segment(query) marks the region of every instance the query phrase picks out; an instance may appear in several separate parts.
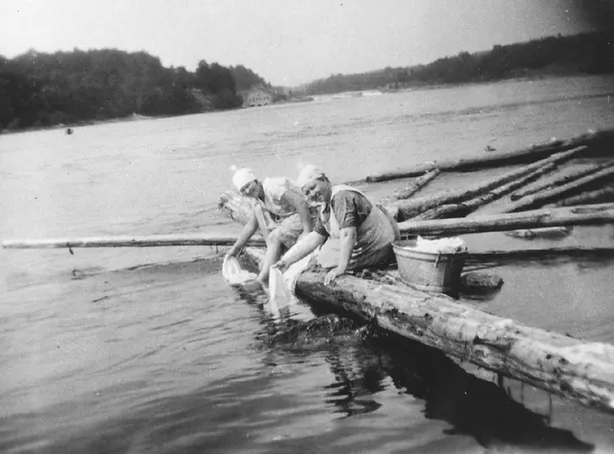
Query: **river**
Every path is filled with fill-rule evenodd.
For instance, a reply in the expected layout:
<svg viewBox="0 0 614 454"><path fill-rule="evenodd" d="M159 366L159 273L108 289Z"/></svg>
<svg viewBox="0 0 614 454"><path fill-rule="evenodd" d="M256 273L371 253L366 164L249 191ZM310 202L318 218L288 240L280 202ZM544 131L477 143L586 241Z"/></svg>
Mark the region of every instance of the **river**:
<svg viewBox="0 0 614 454"><path fill-rule="evenodd" d="M173 247L134 249L0 250L0 384L0 452L12 453L337 452L614 452L614 417L523 388L522 400L471 374L446 356L346 328L324 334L329 341L279 338L280 329L263 310L264 295L227 287L220 275L222 249ZM251 166L258 175L295 177L301 164L314 163L324 167L332 180L340 182L433 159L481 154L486 144L503 151L614 126L614 76L595 76L514 81L351 96L323 96L309 102L161 119L115 122L75 128L71 136L58 129L0 135L0 239L183 233L241 228L221 217L216 208L219 193L230 188L231 166ZM543 273L544 279L527 285L541 264L505 268L503 292L490 309L528 324L614 344L611 273L613 262L563 264L564 283L553 273ZM374 196L391 190L393 183L364 188ZM614 230L600 229L596 241L614 240ZM587 228L583 235L595 239L596 232Z"/></svg>

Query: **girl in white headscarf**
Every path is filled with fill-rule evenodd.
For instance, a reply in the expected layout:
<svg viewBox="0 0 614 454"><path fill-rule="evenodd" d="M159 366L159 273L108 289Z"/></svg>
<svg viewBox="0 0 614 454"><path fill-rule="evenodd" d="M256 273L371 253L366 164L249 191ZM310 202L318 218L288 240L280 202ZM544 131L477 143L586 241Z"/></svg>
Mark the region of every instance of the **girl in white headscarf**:
<svg viewBox="0 0 614 454"><path fill-rule="evenodd" d="M239 237L226 255L236 256L246 243L255 233L259 229L267 244L267 250L257 280L263 285L267 282L270 266L278 260L284 251L294 246L300 236L306 235L312 231L313 219L314 215L310 211L305 197L296 184L286 178L265 178L261 183L249 168L237 169L233 177L233 183L242 196L249 198L253 203L253 209L249 219Z"/></svg>
<svg viewBox="0 0 614 454"><path fill-rule="evenodd" d="M317 166L309 165L303 168L299 174L298 183L310 204L319 205L318 216L313 231L285 254L275 265L283 271L290 265L308 255L322 245L317 257L318 264L324 268L331 268L324 279L327 286L339 276L349 271L369 267L385 268L394 258L391 243L400 236L396 223L383 207L373 204L358 189L345 185L332 185L324 173Z"/></svg>

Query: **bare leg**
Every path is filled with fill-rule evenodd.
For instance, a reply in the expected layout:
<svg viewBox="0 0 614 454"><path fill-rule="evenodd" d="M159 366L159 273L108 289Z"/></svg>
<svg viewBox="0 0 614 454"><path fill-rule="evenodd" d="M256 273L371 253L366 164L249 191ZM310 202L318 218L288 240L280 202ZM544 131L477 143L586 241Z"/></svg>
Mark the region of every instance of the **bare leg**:
<svg viewBox="0 0 614 454"><path fill-rule="evenodd" d="M277 233L277 229L269 234L267 241L267 249L262 263L262 267L257 279L264 287L268 283L269 271L271 266L279 260L282 254L283 245Z"/></svg>

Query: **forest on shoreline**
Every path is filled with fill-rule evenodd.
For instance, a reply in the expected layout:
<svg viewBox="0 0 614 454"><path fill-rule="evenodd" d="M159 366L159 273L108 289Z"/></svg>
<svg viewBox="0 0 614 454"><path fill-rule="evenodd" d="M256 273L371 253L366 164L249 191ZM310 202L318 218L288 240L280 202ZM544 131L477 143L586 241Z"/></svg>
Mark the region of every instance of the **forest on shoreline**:
<svg viewBox="0 0 614 454"><path fill-rule="evenodd" d="M202 60L195 71L191 72L182 67L164 67L158 58L144 52L130 53L114 49L107 49L83 51L76 49L70 52L40 53L33 50L9 60L0 55L0 130L10 131L53 126L81 124L113 119L144 116L148 117L181 115L193 113L236 108L242 105L241 91L255 86L270 87L269 83L251 70L241 65L228 67Z"/></svg>
<svg viewBox="0 0 614 454"><path fill-rule="evenodd" d="M383 91L425 86L485 82L514 78L574 74L601 74L614 73L614 33L610 31L601 31L569 36L554 36L508 45L496 45L489 51L472 53L461 52L457 55L438 59L428 64L408 67L387 68L371 72L347 75L337 74L301 86L299 90L309 95L329 94L352 91L379 89Z"/></svg>
<svg viewBox="0 0 614 454"><path fill-rule="evenodd" d="M164 67L158 58L144 52L129 52L113 49L83 51L76 49L70 52L40 53L32 50L11 60L0 56L0 132L64 125L75 125L115 119L180 115L242 107L241 92L256 86L274 92L274 88L255 72L241 65L227 67L202 60L194 72L182 68ZM488 51L474 53L462 52L455 56L445 57L425 65L384 69L366 73L345 75L338 74L291 89L295 94L312 95L375 89L386 91L415 87L495 81L510 78L574 74L601 74L614 73L614 37L612 32L592 32L571 36L555 36L509 45L496 45Z"/></svg>

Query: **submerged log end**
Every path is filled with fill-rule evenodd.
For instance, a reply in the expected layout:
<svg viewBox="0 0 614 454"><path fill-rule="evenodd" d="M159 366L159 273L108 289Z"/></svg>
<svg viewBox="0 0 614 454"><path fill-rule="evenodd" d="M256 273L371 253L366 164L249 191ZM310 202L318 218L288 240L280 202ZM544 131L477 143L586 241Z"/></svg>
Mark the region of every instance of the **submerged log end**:
<svg viewBox="0 0 614 454"><path fill-rule="evenodd" d="M500 276L493 274L474 272L468 273L461 276L460 286L460 290L465 293L487 292L501 288L504 282Z"/></svg>

